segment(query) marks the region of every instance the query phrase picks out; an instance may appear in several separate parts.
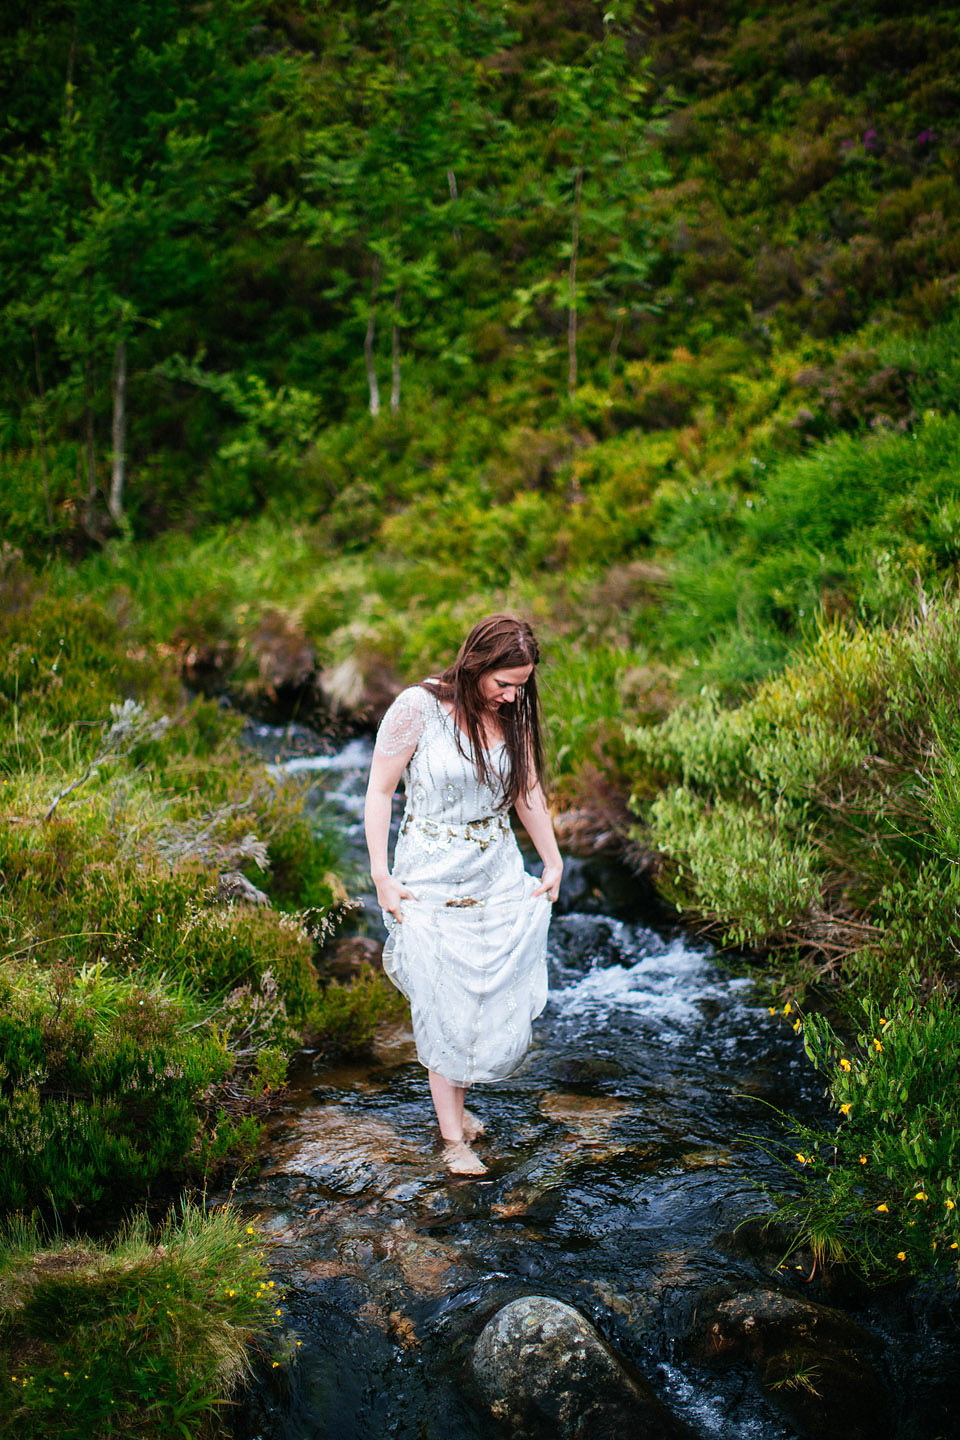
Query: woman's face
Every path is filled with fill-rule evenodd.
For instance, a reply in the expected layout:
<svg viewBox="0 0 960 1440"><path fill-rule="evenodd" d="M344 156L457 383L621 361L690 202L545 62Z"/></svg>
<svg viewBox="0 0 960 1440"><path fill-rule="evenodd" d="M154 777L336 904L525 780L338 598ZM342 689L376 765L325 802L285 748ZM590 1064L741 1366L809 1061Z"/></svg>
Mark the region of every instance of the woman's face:
<svg viewBox="0 0 960 1440"><path fill-rule="evenodd" d="M486 708L496 710L503 704L510 704L515 700L518 689L522 687L532 675L533 665L520 666L522 667L497 668L483 674L478 681L478 687Z"/></svg>

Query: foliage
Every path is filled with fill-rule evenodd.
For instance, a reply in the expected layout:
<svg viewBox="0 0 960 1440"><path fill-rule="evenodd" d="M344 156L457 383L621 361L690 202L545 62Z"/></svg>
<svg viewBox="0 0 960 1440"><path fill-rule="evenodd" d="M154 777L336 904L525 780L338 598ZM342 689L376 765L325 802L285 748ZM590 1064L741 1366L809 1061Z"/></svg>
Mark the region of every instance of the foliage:
<svg viewBox="0 0 960 1440"><path fill-rule="evenodd" d="M363 1052L370 1044L380 1023L399 1020L408 1013L406 1000L384 975L365 966L357 977L344 984L332 983L327 985L309 1012L305 1028L317 1046L326 1056Z"/></svg>
<svg viewBox="0 0 960 1440"><path fill-rule="evenodd" d="M852 1263L875 1280L939 1270L955 1276L960 1272L960 1224L957 1174L960 1161L960 1111L955 1088L942 1082L960 1060L960 1019L955 996L940 991L928 996L913 965L886 1005L865 998L853 1018L856 1038L845 1044L823 1017L813 1013L797 1016L808 1056L828 1080L830 1100L841 1117L834 1130L794 1124L788 1142L799 1170L800 1198L785 1203L781 1214L796 1221L797 1242L810 1247L822 1263Z"/></svg>
<svg viewBox="0 0 960 1440"><path fill-rule="evenodd" d="M0 1049L0 1085L5 1101L0 1203L51 1210L70 1222L122 1208L174 1178L192 1183L253 1159L263 1116L308 1023L322 1024L317 945L333 927L344 899L339 844L328 830L306 822L299 786L273 779L238 746L238 718L209 701L182 701L168 655L142 643L129 614L122 620L92 600L81 606L50 593L8 550L3 575L7 714L12 718L0 784L0 936L5 952ZM100 708L125 680L139 697ZM333 1022L337 1046L350 1047L339 1012ZM174 702L170 717L158 714L157 700Z"/></svg>
<svg viewBox="0 0 960 1440"><path fill-rule="evenodd" d="M664 873L676 901L719 924L728 939L803 952L822 966L867 980L879 998L889 993L906 951L919 957L927 977L957 978L950 936L958 896L955 875L957 735L952 698L960 677L960 605L952 594L923 606L894 629L859 629L851 635L837 624L824 628L809 649L738 708L724 710L709 693L678 708L661 724L632 733L637 755L635 805L648 819L651 839L670 857Z"/></svg>
<svg viewBox="0 0 960 1440"><path fill-rule="evenodd" d="M248 1350L255 1336L279 1324L281 1297L262 1264L261 1238L225 1208L210 1213L189 1205L153 1232L141 1216L130 1223L111 1245L45 1239L33 1222L12 1216L0 1241L0 1398L6 1430L24 1440L44 1440L54 1433L66 1440L87 1440L87 1436L167 1440L169 1436L204 1437L218 1434L225 1407L249 1370Z"/></svg>
<svg viewBox="0 0 960 1440"><path fill-rule="evenodd" d="M816 969L887 1005L909 953L927 987L955 985L960 739L955 721L958 530L957 8L732 0L722 6L516 3L275 6L244 0L203 8L182 0L115 10L77 3L9 6L0 25L0 70L7 82L1 223L0 604L0 920L20 959L94 966L131 987L161 981L221 1028L244 1104L198 1130L199 1165L252 1149L252 1101L279 1084L293 1029L312 1019L366 1043L377 990L320 991L312 963L314 937L342 899L335 843L299 817L298 797L235 756L236 719L210 703L182 703L179 666L247 706L276 691L269 654L278 635L308 674L316 712L369 718L370 699L446 660L477 613L511 606L532 616L544 641L549 749L559 803L617 809L632 786L642 848L660 847L662 883L685 912L807 974ZM272 903L254 908L221 896L221 875L239 873Z"/></svg>
<svg viewBox="0 0 960 1440"><path fill-rule="evenodd" d="M4 978L0 1024L0 1073L4 1095L0 1173L0 1203L6 1209L26 1209L42 1204L68 1216L80 1208L92 1214L146 1189L158 1175L187 1167L198 1138L198 1100L227 1076L232 1060L224 1044L203 1024L185 1025L184 1006L160 984L146 991L134 982L105 978L100 970L77 975L61 964L51 972L20 970Z"/></svg>

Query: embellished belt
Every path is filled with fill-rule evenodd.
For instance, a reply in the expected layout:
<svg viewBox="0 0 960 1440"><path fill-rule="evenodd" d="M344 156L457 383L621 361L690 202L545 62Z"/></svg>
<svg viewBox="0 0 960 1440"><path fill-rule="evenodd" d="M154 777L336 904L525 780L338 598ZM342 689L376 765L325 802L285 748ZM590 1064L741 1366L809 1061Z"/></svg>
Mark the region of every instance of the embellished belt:
<svg viewBox="0 0 960 1440"><path fill-rule="evenodd" d="M405 816L400 828L400 835L406 835L411 829L415 829L428 840L445 847L457 841L474 842L482 852L502 836L510 833L510 823L507 815L498 813L463 824L438 822L426 817Z"/></svg>

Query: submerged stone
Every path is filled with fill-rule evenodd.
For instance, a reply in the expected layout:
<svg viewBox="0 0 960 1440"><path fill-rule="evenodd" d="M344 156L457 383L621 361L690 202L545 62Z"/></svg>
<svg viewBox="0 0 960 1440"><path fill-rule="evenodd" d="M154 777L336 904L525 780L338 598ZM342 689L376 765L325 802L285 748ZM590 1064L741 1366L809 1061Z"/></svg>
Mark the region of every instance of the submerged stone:
<svg viewBox="0 0 960 1440"><path fill-rule="evenodd" d="M543 1097L539 1107L542 1113L552 1120L563 1125L572 1132L588 1138L601 1138L608 1133L614 1122L632 1113L632 1107L623 1101L612 1097L592 1095L553 1093Z"/></svg>
<svg viewBox="0 0 960 1440"><path fill-rule="evenodd" d="M874 1362L875 1343L869 1333L843 1312L780 1291L754 1290L723 1301L699 1326L696 1344L703 1358L745 1359L753 1364L769 1401L807 1440L869 1440L888 1431L890 1399Z"/></svg>
<svg viewBox="0 0 960 1440"><path fill-rule="evenodd" d="M623 1440L682 1440L691 1433L666 1407L642 1376L629 1370L588 1321L572 1307L552 1297L532 1295L509 1302L490 1319L475 1344L471 1364L473 1380L493 1416L529 1440Z"/></svg>

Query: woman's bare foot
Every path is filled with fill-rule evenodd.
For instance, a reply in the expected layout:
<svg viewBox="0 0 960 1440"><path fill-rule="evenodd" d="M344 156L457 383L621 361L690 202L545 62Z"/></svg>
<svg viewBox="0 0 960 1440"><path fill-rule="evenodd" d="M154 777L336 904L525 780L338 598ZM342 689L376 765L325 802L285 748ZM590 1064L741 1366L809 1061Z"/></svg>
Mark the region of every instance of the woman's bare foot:
<svg viewBox="0 0 960 1440"><path fill-rule="evenodd" d="M472 1112L465 1107L463 1111L463 1132L464 1138L468 1145L472 1143L486 1133L483 1121Z"/></svg>
<svg viewBox="0 0 960 1440"><path fill-rule="evenodd" d="M445 1141L443 1151L443 1161L450 1173L457 1175L478 1176L487 1173L487 1168L464 1141Z"/></svg>

